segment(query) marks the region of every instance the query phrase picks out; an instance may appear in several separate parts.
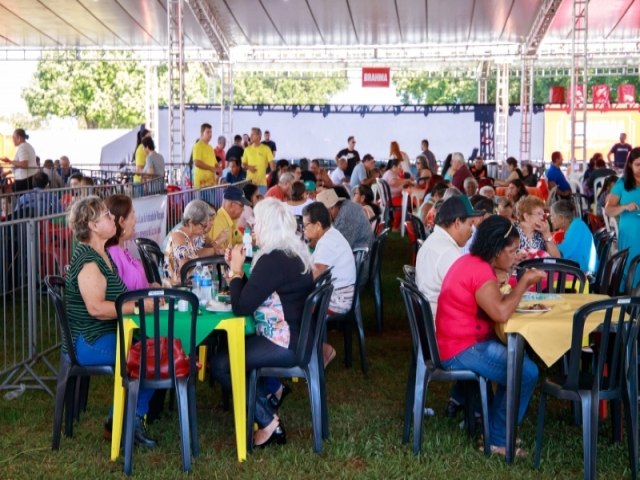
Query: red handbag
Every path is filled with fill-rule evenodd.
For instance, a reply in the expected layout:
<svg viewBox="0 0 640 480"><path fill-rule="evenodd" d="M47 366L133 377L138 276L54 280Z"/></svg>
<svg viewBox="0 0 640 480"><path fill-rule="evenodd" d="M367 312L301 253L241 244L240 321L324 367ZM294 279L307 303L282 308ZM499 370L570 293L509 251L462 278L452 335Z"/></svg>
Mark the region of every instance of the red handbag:
<svg viewBox="0 0 640 480"><path fill-rule="evenodd" d="M173 346L174 368L176 378L183 378L189 375L189 358L186 354L182 346L180 339L173 339ZM140 378L140 361L142 346L142 342L138 342L130 348L127 360L127 367L130 377L135 378ZM169 346L167 337L160 337L160 372L159 377L163 379L169 378L169 355L168 350ZM145 377L151 379L155 377L155 340L149 337L146 341L147 358L146 361L146 370ZM197 364L198 370L201 366Z"/></svg>

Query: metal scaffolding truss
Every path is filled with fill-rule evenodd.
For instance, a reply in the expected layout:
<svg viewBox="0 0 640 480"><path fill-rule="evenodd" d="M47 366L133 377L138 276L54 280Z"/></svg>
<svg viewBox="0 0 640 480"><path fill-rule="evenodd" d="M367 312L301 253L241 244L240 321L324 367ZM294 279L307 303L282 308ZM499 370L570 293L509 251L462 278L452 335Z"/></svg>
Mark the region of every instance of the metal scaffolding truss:
<svg viewBox="0 0 640 480"><path fill-rule="evenodd" d="M523 55L529 57L536 55L541 44L544 39L551 24L563 0L544 0L537 13L523 48Z"/></svg>
<svg viewBox="0 0 640 480"><path fill-rule="evenodd" d="M228 61L231 56L231 48L224 32L216 19L217 16L208 2L204 0L186 0L187 3L221 60Z"/></svg>
<svg viewBox="0 0 640 480"><path fill-rule="evenodd" d="M531 162L531 138L532 116L533 94L533 58L526 55L523 59L521 68L520 97L521 122L520 137L520 162Z"/></svg>
<svg viewBox="0 0 640 480"><path fill-rule="evenodd" d="M480 63L479 70L477 74L477 102L480 104L484 104L488 103L488 81L490 77L491 73L491 65L489 61L484 61Z"/></svg>
<svg viewBox="0 0 640 480"><path fill-rule="evenodd" d="M158 71L157 64L151 63L145 64L145 127L155 134L159 134L158 129Z"/></svg>
<svg viewBox="0 0 640 480"><path fill-rule="evenodd" d="M572 65L569 97L570 111L571 161L574 168L581 168L586 159L587 139L586 135L587 119L587 86L588 64L587 46L588 34L588 0L573 0L572 11L573 27L572 32Z"/></svg>
<svg viewBox="0 0 640 480"><path fill-rule="evenodd" d="M168 108L169 112L169 164L185 164L185 142L184 113L185 109L184 98L184 43L183 20L183 0L167 0L168 36L168 48L169 66L168 70L169 82Z"/></svg>
<svg viewBox="0 0 640 480"><path fill-rule="evenodd" d="M497 74L496 79L496 102L494 140L495 144L495 154L494 159L501 163L505 161L507 157L507 148L508 134L507 129L508 125L509 105L509 66L507 63L498 65L496 70Z"/></svg>

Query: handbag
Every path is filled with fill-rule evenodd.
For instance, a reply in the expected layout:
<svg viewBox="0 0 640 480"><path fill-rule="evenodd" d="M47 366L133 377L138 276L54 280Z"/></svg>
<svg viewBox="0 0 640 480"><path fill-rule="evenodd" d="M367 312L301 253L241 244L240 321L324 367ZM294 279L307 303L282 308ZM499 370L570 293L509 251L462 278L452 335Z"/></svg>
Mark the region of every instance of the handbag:
<svg viewBox="0 0 640 480"><path fill-rule="evenodd" d="M176 378L183 378L188 376L190 368L189 359L182 346L180 339L173 339L173 345L174 369ZM140 360L142 348L142 340L130 348L127 359L127 369L131 378L140 378ZM160 356L160 371L159 376L162 380L169 378L169 345L167 337L159 337L160 344L159 348ZM151 338L146 338L146 354L147 352L145 377L150 379L155 377L155 339ZM197 364L198 370L201 366Z"/></svg>

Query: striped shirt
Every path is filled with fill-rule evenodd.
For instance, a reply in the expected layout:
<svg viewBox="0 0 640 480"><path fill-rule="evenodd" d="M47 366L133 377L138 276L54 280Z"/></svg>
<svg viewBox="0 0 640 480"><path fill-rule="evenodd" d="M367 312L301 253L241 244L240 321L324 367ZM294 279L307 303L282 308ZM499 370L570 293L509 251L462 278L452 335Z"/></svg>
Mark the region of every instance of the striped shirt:
<svg viewBox="0 0 640 480"><path fill-rule="evenodd" d="M65 292L67 320L69 324L74 345L80 334L89 344L93 344L99 337L109 333L115 333L117 325L116 319L110 320L98 320L90 315L79 290L78 275L85 265L92 262L96 264L107 282L105 300L114 301L118 295L126 291L126 287L120 278L117 269L108 253L111 269L107 265L102 257L91 246L78 242L74 251L69 270L66 277Z"/></svg>

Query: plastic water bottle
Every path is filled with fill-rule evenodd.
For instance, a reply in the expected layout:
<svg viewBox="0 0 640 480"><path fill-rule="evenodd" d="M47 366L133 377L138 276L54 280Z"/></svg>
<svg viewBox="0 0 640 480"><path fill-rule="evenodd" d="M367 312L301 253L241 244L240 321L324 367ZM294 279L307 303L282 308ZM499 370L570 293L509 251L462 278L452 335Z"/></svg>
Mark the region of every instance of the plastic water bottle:
<svg viewBox="0 0 640 480"><path fill-rule="evenodd" d="M192 281L192 291L200 301L201 297L201 285L203 270L202 264L198 261L194 270Z"/></svg>
<svg viewBox="0 0 640 480"><path fill-rule="evenodd" d="M4 395L4 399L7 400L12 400L17 398L23 394L26 390L26 386L24 383L20 383L18 387L18 388L11 390L7 393Z"/></svg>
<svg viewBox="0 0 640 480"><path fill-rule="evenodd" d="M208 267L203 267L202 272L200 287L200 294L199 299L201 305L206 305L212 298L212 278L211 273Z"/></svg>
<svg viewBox="0 0 640 480"><path fill-rule="evenodd" d="M251 258L253 255L253 247L251 235L251 231L249 228L245 228L243 236L243 243L245 251L245 254L247 258Z"/></svg>

